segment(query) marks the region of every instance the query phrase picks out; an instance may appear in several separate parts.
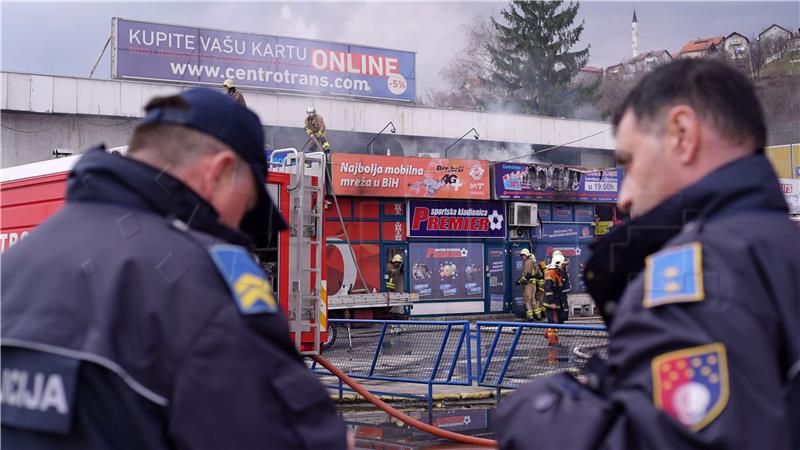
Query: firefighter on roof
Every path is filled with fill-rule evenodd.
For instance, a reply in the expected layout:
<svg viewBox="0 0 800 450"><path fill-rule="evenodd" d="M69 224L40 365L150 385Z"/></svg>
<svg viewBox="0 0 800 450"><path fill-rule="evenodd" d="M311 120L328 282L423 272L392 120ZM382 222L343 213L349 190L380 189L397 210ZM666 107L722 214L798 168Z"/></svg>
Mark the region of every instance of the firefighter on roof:
<svg viewBox="0 0 800 450"><path fill-rule="evenodd" d="M322 148L323 151L329 151L330 145L326 138L326 128L325 123L321 115L317 114L315 107L309 106L307 109L307 115L305 121L305 130L309 137L313 136Z"/></svg>
<svg viewBox="0 0 800 450"><path fill-rule="evenodd" d="M237 89L233 80L231 79L226 79L223 83L223 85L226 89L226 93L234 99L239 104L246 107L246 102L242 93Z"/></svg>

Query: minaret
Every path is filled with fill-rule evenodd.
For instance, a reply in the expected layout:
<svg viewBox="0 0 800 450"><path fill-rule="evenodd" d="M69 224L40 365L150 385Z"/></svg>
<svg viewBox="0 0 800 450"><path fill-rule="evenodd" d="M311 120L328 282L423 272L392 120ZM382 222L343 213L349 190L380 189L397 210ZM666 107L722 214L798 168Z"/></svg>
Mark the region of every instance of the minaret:
<svg viewBox="0 0 800 450"><path fill-rule="evenodd" d="M635 10L634 10L631 29L632 37L632 57L634 58L638 56L639 52L638 24Z"/></svg>

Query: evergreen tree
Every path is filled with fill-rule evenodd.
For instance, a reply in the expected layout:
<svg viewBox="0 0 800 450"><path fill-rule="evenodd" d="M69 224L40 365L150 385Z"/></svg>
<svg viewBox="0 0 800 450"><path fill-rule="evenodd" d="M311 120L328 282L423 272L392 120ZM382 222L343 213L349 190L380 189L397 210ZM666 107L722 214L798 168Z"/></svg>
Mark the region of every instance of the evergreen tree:
<svg viewBox="0 0 800 450"><path fill-rule="evenodd" d="M557 117L569 116L576 107L592 99L596 85L581 85L573 82L580 70L588 61L589 47L575 51L570 51L580 38L583 28L583 23L573 26L580 4L571 2L565 5L563 1L530 1L512 0L508 8L500 11L505 25L492 18L492 23L498 35L498 44L487 44L493 68L490 76L485 80L491 87L492 92L511 104L516 112Z"/></svg>

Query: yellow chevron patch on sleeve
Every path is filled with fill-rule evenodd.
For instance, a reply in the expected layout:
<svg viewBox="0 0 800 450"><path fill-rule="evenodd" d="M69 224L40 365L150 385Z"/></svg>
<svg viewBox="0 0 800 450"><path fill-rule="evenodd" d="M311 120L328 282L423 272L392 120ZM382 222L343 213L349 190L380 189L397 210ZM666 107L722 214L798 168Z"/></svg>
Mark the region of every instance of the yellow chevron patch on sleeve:
<svg viewBox="0 0 800 450"><path fill-rule="evenodd" d="M231 245L215 245L208 250L217 268L228 286L240 312L247 315L264 313L273 314L278 311L278 304L273 295L272 288L261 269L252 258L245 248Z"/></svg>

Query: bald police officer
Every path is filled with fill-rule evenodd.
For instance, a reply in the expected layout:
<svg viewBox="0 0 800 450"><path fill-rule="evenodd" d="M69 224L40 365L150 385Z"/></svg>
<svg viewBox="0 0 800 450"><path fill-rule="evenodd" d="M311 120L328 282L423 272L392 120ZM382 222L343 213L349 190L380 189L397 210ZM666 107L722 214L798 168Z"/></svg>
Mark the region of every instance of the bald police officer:
<svg viewBox="0 0 800 450"><path fill-rule="evenodd" d="M265 239L283 225L265 190L266 165L261 124L257 116L226 95L207 89L191 89L180 95L153 99L146 107L146 115L132 135L128 156L112 155L99 148L88 151L70 172L65 206L2 257L2 441L5 448L149 448L272 448L289 449L346 448L346 433L325 390L308 370L290 341L288 325L259 267L249 256L253 241Z"/></svg>
<svg viewBox="0 0 800 450"><path fill-rule="evenodd" d="M617 135L616 156L626 173L618 205L631 213L632 221L615 229L595 245L585 273L586 286L600 307L609 329L609 360L590 359L582 377L557 376L541 379L522 388L500 407L497 431L502 449L538 448L741 448L780 449L792 447L792 431L800 432L796 416L800 347L800 229L787 218L787 207L774 172L763 152L767 130L753 86L741 73L718 60L679 60L662 66L645 76L627 97L613 121Z"/></svg>

